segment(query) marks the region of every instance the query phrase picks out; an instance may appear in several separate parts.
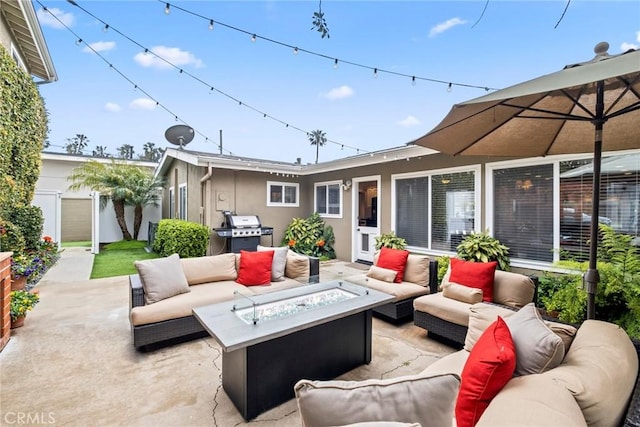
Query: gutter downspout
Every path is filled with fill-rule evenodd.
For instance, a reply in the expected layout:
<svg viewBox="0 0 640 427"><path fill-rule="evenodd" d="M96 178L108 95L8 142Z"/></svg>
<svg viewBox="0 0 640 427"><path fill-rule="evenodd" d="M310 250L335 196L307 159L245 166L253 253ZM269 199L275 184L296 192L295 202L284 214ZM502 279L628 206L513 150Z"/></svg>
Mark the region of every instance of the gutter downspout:
<svg viewBox="0 0 640 427"><path fill-rule="evenodd" d="M200 179L201 187L201 197L200 216L201 224L206 225L205 214L205 201L207 192L206 191L206 187L207 181L213 176L212 163L208 161L207 169L207 173Z"/></svg>

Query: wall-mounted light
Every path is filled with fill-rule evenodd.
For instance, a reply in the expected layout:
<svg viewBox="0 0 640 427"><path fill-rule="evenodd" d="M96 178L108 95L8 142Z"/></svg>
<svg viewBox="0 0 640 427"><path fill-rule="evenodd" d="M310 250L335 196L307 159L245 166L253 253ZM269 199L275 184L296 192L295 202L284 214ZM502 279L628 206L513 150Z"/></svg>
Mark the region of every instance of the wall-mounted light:
<svg viewBox="0 0 640 427"><path fill-rule="evenodd" d="M342 189L345 191L349 190L350 189L352 185L352 181L351 180L347 180L347 181L341 184Z"/></svg>

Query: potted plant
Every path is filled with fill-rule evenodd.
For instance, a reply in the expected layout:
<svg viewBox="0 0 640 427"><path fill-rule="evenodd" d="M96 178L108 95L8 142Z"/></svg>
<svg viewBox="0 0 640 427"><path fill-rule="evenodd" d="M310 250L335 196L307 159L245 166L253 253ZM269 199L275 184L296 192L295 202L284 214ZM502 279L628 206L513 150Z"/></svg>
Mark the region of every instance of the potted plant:
<svg viewBox="0 0 640 427"><path fill-rule="evenodd" d="M396 236L395 232L391 231L392 232L384 233L375 237L375 246L377 250L381 249L383 247L394 249L398 249L403 250L406 246L406 239Z"/></svg>
<svg viewBox="0 0 640 427"><path fill-rule="evenodd" d="M11 265L12 291L24 289L28 279L31 274L35 272L36 269L32 260L27 257L23 255L19 255L12 258Z"/></svg>
<svg viewBox="0 0 640 427"><path fill-rule="evenodd" d="M39 301L39 295L23 290L19 290L15 291L12 291L10 295L10 314L12 323L11 328L16 328L22 326L25 318L28 311L32 310Z"/></svg>
<svg viewBox="0 0 640 427"><path fill-rule="evenodd" d="M456 248L458 258L468 261L483 262L497 261L497 269L505 271L509 271L510 267L509 248L501 243L499 240L489 235L487 231L483 231L485 232L468 234Z"/></svg>

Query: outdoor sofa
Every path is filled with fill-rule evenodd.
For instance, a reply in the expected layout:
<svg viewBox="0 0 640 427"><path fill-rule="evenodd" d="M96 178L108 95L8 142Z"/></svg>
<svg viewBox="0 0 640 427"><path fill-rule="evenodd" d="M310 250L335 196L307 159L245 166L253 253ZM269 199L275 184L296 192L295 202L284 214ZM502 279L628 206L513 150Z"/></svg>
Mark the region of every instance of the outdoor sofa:
<svg viewBox="0 0 640 427"><path fill-rule="evenodd" d="M443 341L456 347L460 347L464 344L467 333L471 306L476 303L487 299L479 289L462 286L450 281L451 273L450 267L442 280L439 290L415 299L413 303L414 310L414 324L428 331L429 336ZM538 277L496 270L493 280L492 295L487 302L514 309L518 309L531 302L536 302L537 296Z"/></svg>
<svg viewBox="0 0 640 427"><path fill-rule="evenodd" d="M208 335L206 331L192 313L193 308L258 294L286 289L309 283L317 283L319 276L319 258L297 254L286 247L278 248L257 247L265 251L275 249L273 261L274 267L271 273L271 281L268 285L251 286L237 283L241 254L228 253L219 255L180 259L177 254L168 257L136 262L139 274L129 275L130 293L129 315L134 348L151 349L154 344L163 343L169 340L186 340ZM177 291L173 289L177 282L182 283ZM281 263L278 267L274 263Z"/></svg>
<svg viewBox="0 0 640 427"><path fill-rule="evenodd" d="M392 321L400 321L411 319L414 312L413 303L416 298L437 291L437 275L438 263L427 256L415 254L408 254L401 283L395 283L387 277L385 281L383 276L377 274L381 269L376 269L380 254L379 250L374 256L374 265L366 272L345 277L346 281L375 289L394 296L394 301L372 309L374 313Z"/></svg>
<svg viewBox="0 0 640 427"><path fill-rule="evenodd" d="M464 348L439 359L418 374L392 378L361 381L323 381L301 380L295 386L296 397L303 425L316 427L362 423L415 423L432 427L466 425L468 411L458 411L457 406L464 407L468 402L465 396L474 380L464 378L482 369L473 364L481 350L473 351L485 331L501 317L510 330L515 347L515 373L508 372L492 396L484 396L484 409L473 413L478 427L520 426L607 427L638 427L640 423L640 405L638 381L638 360L640 345L630 339L624 330L614 324L596 320L587 320L578 328L564 324L544 323L533 304L528 304L519 311L484 303L478 303L479 309L473 316ZM478 385L481 393L494 387L486 382ZM493 367L498 365L494 356L482 361ZM468 385L463 394L462 385L466 381Z"/></svg>

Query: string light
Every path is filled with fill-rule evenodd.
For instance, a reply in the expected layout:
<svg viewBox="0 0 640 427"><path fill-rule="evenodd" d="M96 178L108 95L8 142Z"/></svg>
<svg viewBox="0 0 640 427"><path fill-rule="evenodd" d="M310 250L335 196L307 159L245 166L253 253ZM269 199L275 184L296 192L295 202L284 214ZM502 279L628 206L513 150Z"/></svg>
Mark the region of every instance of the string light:
<svg viewBox="0 0 640 427"><path fill-rule="evenodd" d="M294 55L297 55L299 51L297 47L294 47L293 52Z"/></svg>
<svg viewBox="0 0 640 427"><path fill-rule="evenodd" d="M285 124L286 129L290 127L300 132L307 134L309 132L299 128L259 110L212 86L185 70L177 66L139 43L120 31L116 28L111 26L101 19L74 2L69 2L90 16L117 33L132 43L144 50L145 54L150 54L177 70L180 74L184 74L205 85L210 92L215 91L226 97L235 101L240 105L262 114L263 118L267 118ZM123 78L133 85L134 90L139 90L145 94L148 98L155 102L155 105L160 107L172 115L176 121L187 123L148 93L137 85L128 77L112 64L108 62L104 56L89 45L86 46L90 49L112 69L113 69ZM37 3L64 27L71 33L78 38L78 44L84 41L74 31L62 22L43 5L40 0L36 0ZM359 154L361 149L330 140L326 142L341 146L341 149L347 148L355 150ZM196 133L202 136L208 141L208 137L197 130ZM369 150L361 150L365 153L369 153ZM334 57L334 62L337 63L338 59ZM175 8L182 9L179 7L174 5ZM231 151L225 150L231 155Z"/></svg>
<svg viewBox="0 0 640 427"><path fill-rule="evenodd" d="M105 25L103 28L103 32L106 32L104 33L108 32L109 26L110 25L106 24Z"/></svg>
<svg viewBox="0 0 640 427"><path fill-rule="evenodd" d="M337 57L334 61L334 63L333 68L336 69L338 68L338 60Z"/></svg>
<svg viewBox="0 0 640 427"><path fill-rule="evenodd" d="M251 41L254 42L255 42L257 37L256 34L253 34L251 37Z"/></svg>
<svg viewBox="0 0 640 427"><path fill-rule="evenodd" d="M464 83L450 82L443 80L426 77L414 76L390 70L387 70L358 63L351 61L340 59L340 62L357 67L372 70L376 75L378 72L403 77L415 77L415 81L420 80L447 85L450 84L463 87L482 89L486 91L493 90L497 90L497 88L492 88ZM291 45L271 38L260 36L261 40L263 40L280 46L285 47L299 51L312 55L334 61L334 67L336 66L338 59L330 56ZM257 38L258 34L230 25L217 21L216 22L217 25L252 36ZM210 22L212 19L182 7L173 4L173 8L196 17L203 19ZM161 3L165 2L162 0L156 0Z"/></svg>
<svg viewBox="0 0 640 427"><path fill-rule="evenodd" d="M416 86L416 78L414 75L412 78L412 86Z"/></svg>
<svg viewBox="0 0 640 427"><path fill-rule="evenodd" d="M377 68L374 68L373 77L376 78L378 77L378 72Z"/></svg>
<svg viewBox="0 0 640 427"><path fill-rule="evenodd" d="M213 19L210 19L208 27L209 30L213 30L214 28L214 23Z"/></svg>
<svg viewBox="0 0 640 427"><path fill-rule="evenodd" d="M83 39L79 38L78 38L75 43L78 46L82 44L83 43Z"/></svg>
<svg viewBox="0 0 640 427"><path fill-rule="evenodd" d="M451 81L448 85L447 90L447 92L450 92L448 93L452 92L452 85Z"/></svg>
<svg viewBox="0 0 640 427"><path fill-rule="evenodd" d="M170 14L170 7L171 7L169 3L166 3L165 10L164 8L164 13L168 15Z"/></svg>

